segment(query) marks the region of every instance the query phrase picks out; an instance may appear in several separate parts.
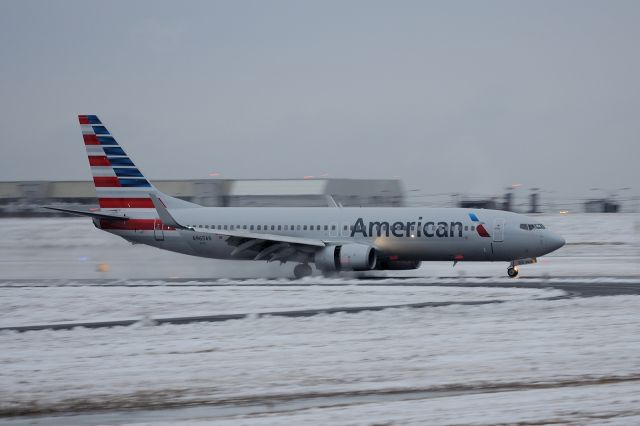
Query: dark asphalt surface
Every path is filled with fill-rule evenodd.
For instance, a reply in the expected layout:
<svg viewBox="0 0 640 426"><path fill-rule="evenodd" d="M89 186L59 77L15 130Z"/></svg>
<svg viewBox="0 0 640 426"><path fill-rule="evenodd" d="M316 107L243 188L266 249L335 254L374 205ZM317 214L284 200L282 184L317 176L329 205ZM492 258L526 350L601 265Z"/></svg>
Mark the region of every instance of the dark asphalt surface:
<svg viewBox="0 0 640 426"><path fill-rule="evenodd" d="M581 281L575 279L565 280L522 279L499 282L468 283L463 280L455 283L447 282L402 282L408 279L397 279L396 283L380 282L370 282L371 278L367 278L368 282L361 284L348 283L342 284L311 283L306 281L302 283L293 281L286 283L278 281L257 284L204 282L193 283L187 279L163 280L168 283L160 286L285 286L350 286L354 285L371 286L408 286L439 287L443 286L472 288L477 287L506 288L556 289L564 291L566 295L547 298L540 298L536 300L555 300L564 298L627 295L640 295L640 279L612 279L604 277L600 279L592 279ZM320 314L347 313L355 313L397 308L417 308L438 307L452 305L475 305L505 303L505 300L495 300L436 302L423 302L406 304L348 307L330 307L318 309L312 309L250 313L141 319L133 319L110 321L44 324L21 326L0 327L0 331L11 331L22 332L44 330L69 330L77 327L92 328L104 328L122 326L129 326L142 321L147 321L153 324L186 324L200 322L217 322L241 319L251 317L277 316L282 317L308 317ZM98 285L107 287L128 286L159 286L155 284L144 284L144 280L138 284L134 281L126 284L122 281L114 280L74 280L72 284L45 280L40 281L24 280L24 284L14 280L0 281L0 287L37 287Z"/></svg>

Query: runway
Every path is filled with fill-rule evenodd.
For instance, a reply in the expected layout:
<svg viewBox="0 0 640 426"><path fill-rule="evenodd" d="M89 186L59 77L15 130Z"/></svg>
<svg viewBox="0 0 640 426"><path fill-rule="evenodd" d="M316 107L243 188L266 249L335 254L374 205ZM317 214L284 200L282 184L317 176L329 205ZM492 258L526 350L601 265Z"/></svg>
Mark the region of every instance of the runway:
<svg viewBox="0 0 640 426"><path fill-rule="evenodd" d="M148 325L172 324L176 325L203 322L218 322L243 319L251 317L308 317L321 314L352 313L390 309L411 308L415 309L455 305L474 305L504 303L505 299L487 300L426 302L369 306L331 307L316 309L308 309L228 314L220 314L174 317L160 317L117 320L58 323L0 327L0 331L11 331L22 332L44 330L69 330L79 327L91 329L124 326L130 326L142 322ZM590 281L586 282L554 281L544 282L532 279L523 285L524 280L514 280L510 282L448 283L444 285L454 287L520 288L553 289L565 291L565 295L536 299L548 301L565 298L625 295L640 295L640 281L619 279L607 282ZM17 285L6 286L7 280L0 287L22 288L29 287L39 288L60 285L67 287L100 286L113 288L118 286L135 287L156 287L159 285L129 283L123 284L119 281L111 281L107 280L97 283L93 280L80 281L72 284L62 284L44 281L29 285ZM242 283L242 279L235 283L203 283L191 284L192 279L168 280L163 286L178 286L185 287L186 282L190 286L210 287L241 286L274 286L274 283ZM394 282L393 287L412 286L410 287L442 287L443 285L430 282L419 283L407 279ZM305 282L305 286L351 286L355 284L328 284L320 282ZM389 286L388 283L367 282L356 286ZM278 282L277 286L292 286L299 287L300 283L293 281L289 283Z"/></svg>

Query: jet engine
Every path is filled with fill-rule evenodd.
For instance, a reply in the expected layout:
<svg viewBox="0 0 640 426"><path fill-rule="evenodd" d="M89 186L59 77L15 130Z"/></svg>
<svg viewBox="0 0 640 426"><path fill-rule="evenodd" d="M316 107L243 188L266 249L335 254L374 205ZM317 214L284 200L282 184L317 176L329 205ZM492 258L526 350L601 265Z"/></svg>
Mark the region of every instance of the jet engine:
<svg viewBox="0 0 640 426"><path fill-rule="evenodd" d="M410 270L417 269L421 266L421 261L407 260L387 260L379 259L376 266L376 270Z"/></svg>
<svg viewBox="0 0 640 426"><path fill-rule="evenodd" d="M346 270L361 271L374 269L376 267L377 259L376 251L373 247L362 244L347 244L341 245L326 246L315 254L315 264L318 269L325 271L335 271Z"/></svg>

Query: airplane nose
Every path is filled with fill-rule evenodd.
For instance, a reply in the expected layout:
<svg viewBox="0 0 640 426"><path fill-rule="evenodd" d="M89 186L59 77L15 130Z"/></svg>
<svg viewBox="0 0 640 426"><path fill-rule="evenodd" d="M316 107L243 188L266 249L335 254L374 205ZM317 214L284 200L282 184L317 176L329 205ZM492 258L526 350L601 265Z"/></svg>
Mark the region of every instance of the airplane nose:
<svg viewBox="0 0 640 426"><path fill-rule="evenodd" d="M550 252L558 249L564 246L566 242L564 238L557 234L553 233L547 237L548 244L548 248Z"/></svg>

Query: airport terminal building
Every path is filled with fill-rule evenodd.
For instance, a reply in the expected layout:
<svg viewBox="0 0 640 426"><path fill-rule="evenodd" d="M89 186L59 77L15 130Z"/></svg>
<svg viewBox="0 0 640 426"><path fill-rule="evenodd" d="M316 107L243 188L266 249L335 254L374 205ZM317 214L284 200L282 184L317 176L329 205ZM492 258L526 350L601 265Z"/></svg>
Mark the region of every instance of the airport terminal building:
<svg viewBox="0 0 640 426"><path fill-rule="evenodd" d="M327 206L327 195L331 195L339 203L345 206L380 206L397 207L405 205L405 192L401 181L396 179L265 179L245 180L223 179L181 180L161 180L153 182L159 190L173 196L205 206L230 207L282 207ZM13 181L0 183L0 216L49 216L56 213L39 208L44 205L73 205L98 206L93 181Z"/></svg>

